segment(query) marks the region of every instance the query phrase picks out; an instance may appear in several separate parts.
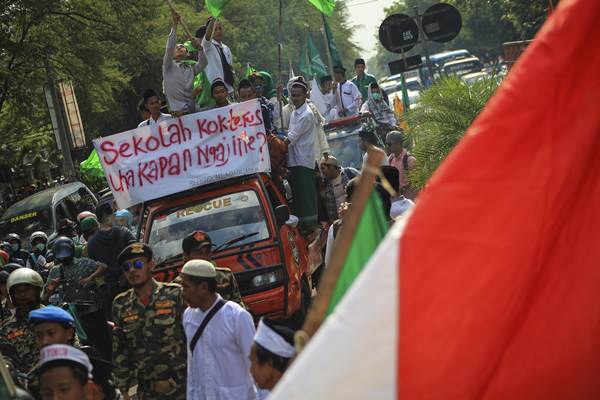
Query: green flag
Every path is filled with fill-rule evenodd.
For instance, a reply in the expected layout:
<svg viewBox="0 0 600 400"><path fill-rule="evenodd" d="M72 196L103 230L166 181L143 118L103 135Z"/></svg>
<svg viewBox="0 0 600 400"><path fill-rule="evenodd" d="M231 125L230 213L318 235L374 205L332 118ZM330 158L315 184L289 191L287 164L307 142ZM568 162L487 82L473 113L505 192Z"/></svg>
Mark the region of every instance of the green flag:
<svg viewBox="0 0 600 400"><path fill-rule="evenodd" d="M335 4L335 0L309 0L310 3L316 7L319 11L328 16L332 15Z"/></svg>
<svg viewBox="0 0 600 400"><path fill-rule="evenodd" d="M89 157L85 160L80 163L80 170L82 175L87 178L91 180L104 177L104 171L102 166L97 152L95 148L94 148Z"/></svg>
<svg viewBox="0 0 600 400"><path fill-rule="evenodd" d="M402 101L404 108L405 112L406 111L410 109L410 102L407 90L405 79L403 74L401 72L401 77L402 97Z"/></svg>
<svg viewBox="0 0 600 400"><path fill-rule="evenodd" d="M343 65L341 56L333 39L333 36L330 29L326 19L322 19L324 20L324 26L327 39L328 43L327 43L331 55L333 66L341 66Z"/></svg>
<svg viewBox="0 0 600 400"><path fill-rule="evenodd" d="M205 3L206 7L211 15L216 18L219 18L221 14L223 8L228 4L230 0L206 0Z"/></svg>
<svg viewBox="0 0 600 400"><path fill-rule="evenodd" d="M311 77L312 76L322 77L328 74L326 65L323 62L319 54L318 50L309 33L305 30L305 39L306 45L302 49L302 56L299 64L301 72L307 76Z"/></svg>
<svg viewBox="0 0 600 400"><path fill-rule="evenodd" d="M309 60L308 51L306 40L304 44L302 44L299 64L299 68L300 72L306 76L312 76L312 72Z"/></svg>
<svg viewBox="0 0 600 400"><path fill-rule="evenodd" d="M247 78L254 74L256 71L248 62L244 73L244 77Z"/></svg>
<svg viewBox="0 0 600 400"><path fill-rule="evenodd" d="M331 313L367 263L379 244L383 239L387 232L388 228L388 223L385 217L382 203L377 192L373 190L366 205L353 238L352 243L338 279L327 310L327 316Z"/></svg>
<svg viewBox="0 0 600 400"><path fill-rule="evenodd" d="M327 68L323 62L320 56L317 48L310 34L308 34L307 37L308 57L310 62L310 68L312 72L312 75L317 75L315 76L320 77L328 75Z"/></svg>

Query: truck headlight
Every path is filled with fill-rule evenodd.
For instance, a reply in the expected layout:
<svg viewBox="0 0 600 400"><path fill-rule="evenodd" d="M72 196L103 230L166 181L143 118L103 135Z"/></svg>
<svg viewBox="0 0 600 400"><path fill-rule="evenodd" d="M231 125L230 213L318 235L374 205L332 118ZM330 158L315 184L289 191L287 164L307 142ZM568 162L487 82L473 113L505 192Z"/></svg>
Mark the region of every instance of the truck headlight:
<svg viewBox="0 0 600 400"><path fill-rule="evenodd" d="M283 270L278 270L259 274L252 278L252 286L256 288L265 286L269 286L283 281Z"/></svg>

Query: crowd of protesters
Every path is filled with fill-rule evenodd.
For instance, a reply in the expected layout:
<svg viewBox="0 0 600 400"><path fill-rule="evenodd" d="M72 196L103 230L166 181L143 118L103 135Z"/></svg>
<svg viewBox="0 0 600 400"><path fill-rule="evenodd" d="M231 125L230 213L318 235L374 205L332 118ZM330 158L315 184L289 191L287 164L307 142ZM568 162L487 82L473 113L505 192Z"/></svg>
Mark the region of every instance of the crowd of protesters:
<svg viewBox="0 0 600 400"><path fill-rule="evenodd" d="M80 213L76 222L60 221L57 238L50 244L45 232L36 232L29 237L29 250L25 250L20 235L10 233L0 245L0 349L20 387L27 390L34 398L93 399L252 399L265 398L280 378L295 355L292 330L284 323L263 318L256 322L243 303L233 272L212 262L211 238L203 231L188 232L181 249L185 263L177 280L171 283L157 282L153 277L153 249L135 238L133 213L106 202ZM148 89L143 94L138 109L143 118L138 127L150 126L183 115L227 106L237 101L259 100L267 133L273 178L284 191L283 179L290 185L294 214L299 220L299 230L307 237L314 238L317 231L327 235L324 266L328 263L333 242L348 210L360 171L345 167L331 154L324 126L334 119L367 114L375 124L363 126L359 134L362 151L377 147L387 151L376 188L390 225L411 207L416 193L409 193L408 172L417 161L405 148L404 135L374 77L365 73L365 60L357 59L354 66L357 76L347 81L344 66L334 66L334 77L323 77L320 81L326 109L321 109L311 100L309 84L302 76L276 88L270 74L261 70L237 81L233 69L233 52L223 43L224 27L212 18L184 43L177 42L181 18L174 10L162 67L166 110L162 103L160 90Z"/></svg>

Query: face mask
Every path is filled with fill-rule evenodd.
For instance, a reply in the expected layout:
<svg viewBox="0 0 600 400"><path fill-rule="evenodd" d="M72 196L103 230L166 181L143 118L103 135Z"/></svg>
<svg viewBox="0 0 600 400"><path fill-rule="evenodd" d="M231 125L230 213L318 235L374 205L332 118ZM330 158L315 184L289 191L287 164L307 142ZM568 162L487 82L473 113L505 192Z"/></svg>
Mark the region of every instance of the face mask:
<svg viewBox="0 0 600 400"><path fill-rule="evenodd" d="M255 86L255 90L258 92L262 92L263 88L264 88L263 85L258 84L256 85Z"/></svg>
<svg viewBox="0 0 600 400"><path fill-rule="evenodd" d="M38 251L42 252L45 248L45 244L43 243L39 243L35 245L35 247Z"/></svg>
<svg viewBox="0 0 600 400"><path fill-rule="evenodd" d="M372 94L372 98L376 101L382 100L381 99L381 94L377 92L373 93Z"/></svg>
<svg viewBox="0 0 600 400"><path fill-rule="evenodd" d="M12 244L11 245L11 250L14 252L18 251L20 247L18 243L14 243Z"/></svg>

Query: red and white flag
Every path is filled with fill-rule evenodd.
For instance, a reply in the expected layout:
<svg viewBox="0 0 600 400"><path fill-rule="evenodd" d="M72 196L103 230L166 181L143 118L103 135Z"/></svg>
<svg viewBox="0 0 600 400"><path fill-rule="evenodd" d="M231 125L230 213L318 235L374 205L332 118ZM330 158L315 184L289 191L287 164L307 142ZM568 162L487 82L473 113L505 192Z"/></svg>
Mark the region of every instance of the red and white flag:
<svg viewBox="0 0 600 400"><path fill-rule="evenodd" d="M410 217L392 229L348 292L274 390L270 400L341 399L600 399L600 50L600 1L563 0L512 70L499 90L423 191Z"/></svg>

